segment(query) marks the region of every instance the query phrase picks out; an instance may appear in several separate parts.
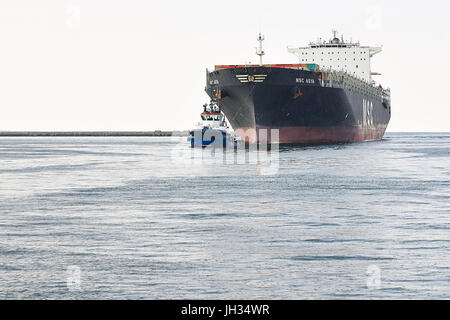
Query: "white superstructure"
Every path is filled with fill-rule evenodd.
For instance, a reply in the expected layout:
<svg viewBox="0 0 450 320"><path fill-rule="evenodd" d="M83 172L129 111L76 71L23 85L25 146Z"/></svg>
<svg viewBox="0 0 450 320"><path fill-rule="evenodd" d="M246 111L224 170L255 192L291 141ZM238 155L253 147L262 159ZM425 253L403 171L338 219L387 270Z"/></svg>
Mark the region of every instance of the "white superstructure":
<svg viewBox="0 0 450 320"><path fill-rule="evenodd" d="M220 107L212 102L208 105L203 105L204 111L201 115L202 121L195 123L196 129L201 129L205 128L212 129L216 129L226 131L232 131L227 124L226 119Z"/></svg>
<svg viewBox="0 0 450 320"><path fill-rule="evenodd" d="M295 54L298 58L300 64L318 64L322 70L342 71L361 79L369 83L373 83L371 76L379 73L371 73L370 58L382 51L382 47L376 47L360 46L359 42L345 42L342 35L340 40L337 36L337 32L333 31L334 35L333 39L326 41L319 40L314 43L310 43L308 47L288 48L288 52Z"/></svg>

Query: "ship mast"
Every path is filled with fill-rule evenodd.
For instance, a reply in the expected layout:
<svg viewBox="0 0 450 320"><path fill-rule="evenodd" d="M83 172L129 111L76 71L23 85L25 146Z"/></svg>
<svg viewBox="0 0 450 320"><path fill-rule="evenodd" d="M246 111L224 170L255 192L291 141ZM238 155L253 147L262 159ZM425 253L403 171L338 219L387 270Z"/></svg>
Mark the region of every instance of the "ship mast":
<svg viewBox="0 0 450 320"><path fill-rule="evenodd" d="M265 39L263 35L260 32L257 40L259 43L259 48L256 53L260 58L260 65L262 65L263 64L262 59L263 55L265 55L265 52L263 50L262 43Z"/></svg>

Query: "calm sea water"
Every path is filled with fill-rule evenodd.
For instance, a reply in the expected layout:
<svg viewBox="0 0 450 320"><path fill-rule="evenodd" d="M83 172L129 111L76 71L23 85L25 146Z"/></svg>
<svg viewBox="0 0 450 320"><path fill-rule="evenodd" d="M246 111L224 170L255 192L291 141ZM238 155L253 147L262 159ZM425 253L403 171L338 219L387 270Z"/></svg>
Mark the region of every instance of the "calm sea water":
<svg viewBox="0 0 450 320"><path fill-rule="evenodd" d="M295 299L450 298L450 134L388 133L383 141L357 144L306 147L290 146L280 148L275 166L267 170L267 162L228 161L231 153L221 154L203 150L194 157L183 138L0 138L0 299L91 299L104 298L127 299Z"/></svg>

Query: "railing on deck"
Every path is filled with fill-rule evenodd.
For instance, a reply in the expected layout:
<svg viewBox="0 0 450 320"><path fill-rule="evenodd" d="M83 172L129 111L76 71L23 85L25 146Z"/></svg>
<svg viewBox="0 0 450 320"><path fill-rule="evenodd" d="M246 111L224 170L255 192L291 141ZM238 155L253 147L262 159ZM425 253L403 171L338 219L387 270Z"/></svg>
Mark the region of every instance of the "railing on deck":
<svg viewBox="0 0 450 320"><path fill-rule="evenodd" d="M385 89L380 86L370 84L363 80L353 76L345 72L341 71L329 71L327 72L319 72L319 78L323 87L327 87L344 88L361 92L366 94L371 95L381 100L390 100L390 89Z"/></svg>

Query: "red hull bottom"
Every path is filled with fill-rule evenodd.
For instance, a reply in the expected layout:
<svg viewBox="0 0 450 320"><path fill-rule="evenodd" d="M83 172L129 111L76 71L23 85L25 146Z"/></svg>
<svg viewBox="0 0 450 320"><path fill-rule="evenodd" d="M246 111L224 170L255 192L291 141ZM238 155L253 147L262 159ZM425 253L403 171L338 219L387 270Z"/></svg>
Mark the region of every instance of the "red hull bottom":
<svg viewBox="0 0 450 320"><path fill-rule="evenodd" d="M292 127L272 128L258 127L255 131L254 127L240 128L234 131L245 141L249 143L264 142L264 140L271 142L271 130L279 130L279 144L309 144L332 143L346 143L353 142L374 141L382 139L386 129L386 125L379 125L381 126L363 127L346 127L342 126L328 127ZM268 138L265 140L265 132L267 132ZM272 137L276 140L273 132Z"/></svg>

